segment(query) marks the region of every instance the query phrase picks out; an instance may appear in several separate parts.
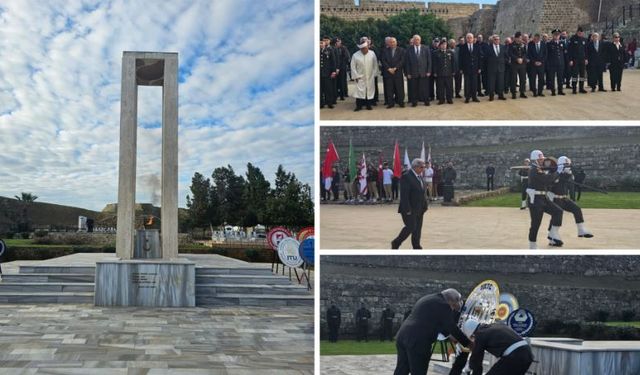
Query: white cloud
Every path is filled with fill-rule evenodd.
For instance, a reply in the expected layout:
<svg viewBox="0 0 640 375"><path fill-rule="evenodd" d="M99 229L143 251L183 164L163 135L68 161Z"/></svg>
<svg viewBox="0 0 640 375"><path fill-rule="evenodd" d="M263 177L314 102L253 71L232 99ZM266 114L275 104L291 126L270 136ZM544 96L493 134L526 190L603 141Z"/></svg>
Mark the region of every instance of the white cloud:
<svg viewBox="0 0 640 375"><path fill-rule="evenodd" d="M32 192L45 201L97 209L117 200L120 80L122 50L179 52L180 62L180 203L183 207L192 175L197 171L209 176L215 167L231 164L238 173L244 173L247 161L259 166L271 180L279 163L305 182L313 184L313 1L190 1L168 2L142 1L32 1L0 1L0 161L0 195L13 196L22 191ZM161 111L161 88L140 87L139 93L138 166L138 201L150 201L153 190L147 185L160 173Z"/></svg>

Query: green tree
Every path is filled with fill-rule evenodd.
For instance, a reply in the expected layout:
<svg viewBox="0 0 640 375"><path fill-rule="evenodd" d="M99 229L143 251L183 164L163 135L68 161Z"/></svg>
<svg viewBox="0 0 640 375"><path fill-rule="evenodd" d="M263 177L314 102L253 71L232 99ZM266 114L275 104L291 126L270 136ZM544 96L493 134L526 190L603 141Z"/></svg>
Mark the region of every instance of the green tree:
<svg viewBox="0 0 640 375"><path fill-rule="evenodd" d="M254 226L259 223L264 223L266 218L266 213L267 207L266 203L271 191L270 184L265 178L263 174L259 168L254 166L250 162L247 165L246 181L244 193L244 200L247 206L247 210L243 222L243 226Z"/></svg>
<svg viewBox="0 0 640 375"><path fill-rule="evenodd" d="M300 227L313 225L313 203L311 199L311 190L309 184L302 184L293 173L287 173L280 164L276 173L275 188L267 203L268 215L269 218L268 223L274 225L284 225L292 227Z"/></svg>
<svg viewBox="0 0 640 375"><path fill-rule="evenodd" d="M246 212L246 203L244 200L244 191L245 181L243 177L236 175L232 167L229 165L226 167L220 167L215 169L212 174L218 206L218 213L222 221L230 225L241 225Z"/></svg>
<svg viewBox="0 0 640 375"><path fill-rule="evenodd" d="M31 193L25 192L21 192L20 196L14 196L19 201L20 211L18 217L17 228L19 232L27 232L31 231L31 227L30 208L34 202L38 199L38 196Z"/></svg>
<svg viewBox="0 0 640 375"><path fill-rule="evenodd" d="M209 179L205 179L203 175L197 172L193 176L190 189L191 191L191 195L186 195L187 203L189 223L192 228L208 228L211 223L211 206L210 202L211 194L211 185Z"/></svg>

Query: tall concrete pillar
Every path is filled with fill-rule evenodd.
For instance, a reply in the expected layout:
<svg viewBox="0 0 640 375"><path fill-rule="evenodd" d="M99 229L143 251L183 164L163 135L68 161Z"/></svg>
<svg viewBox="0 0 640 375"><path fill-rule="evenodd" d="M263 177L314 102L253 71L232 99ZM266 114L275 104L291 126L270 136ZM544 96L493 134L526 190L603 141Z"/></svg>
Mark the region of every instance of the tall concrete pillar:
<svg viewBox="0 0 640 375"><path fill-rule="evenodd" d="M119 172L116 251L119 259L131 259L134 255L136 170L137 140L137 85L161 86L163 90L162 115L162 172L161 227L162 259L176 259L178 255L178 85L178 53L138 52L123 52L122 69Z"/></svg>

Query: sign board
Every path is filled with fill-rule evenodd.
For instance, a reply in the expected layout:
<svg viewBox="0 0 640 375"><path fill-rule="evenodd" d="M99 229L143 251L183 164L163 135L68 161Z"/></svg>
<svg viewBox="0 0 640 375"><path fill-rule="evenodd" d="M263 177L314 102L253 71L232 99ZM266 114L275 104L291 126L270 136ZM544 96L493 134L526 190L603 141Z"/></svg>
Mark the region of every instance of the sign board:
<svg viewBox="0 0 640 375"><path fill-rule="evenodd" d="M277 246L278 255L282 263L287 266L294 268L299 267L303 264L303 260L299 253L300 243L293 238L289 237L281 240Z"/></svg>
<svg viewBox="0 0 640 375"><path fill-rule="evenodd" d="M531 334L535 327L536 323L535 319L533 315L530 311L526 309L521 308L515 310L511 313L507 319L507 325L513 329L517 333L521 336L526 337Z"/></svg>
<svg viewBox="0 0 640 375"><path fill-rule="evenodd" d="M274 251L278 249L278 246L281 241L292 236L291 232L287 228L281 227L275 227L268 232L267 237L267 243Z"/></svg>
<svg viewBox="0 0 640 375"><path fill-rule="evenodd" d="M314 236L308 237L300 243L299 250L300 255L304 261L309 265L314 266L315 250Z"/></svg>
<svg viewBox="0 0 640 375"><path fill-rule="evenodd" d="M467 319L472 318L477 319L480 323L487 324L493 323L495 319L496 310L499 304L499 297L500 295L499 288L496 282L492 280L485 280L478 284L468 296L462 309L458 325L462 326Z"/></svg>
<svg viewBox="0 0 640 375"><path fill-rule="evenodd" d="M314 236L314 227L305 227L300 230L297 235L297 240L301 242L305 240L307 238L311 236Z"/></svg>
<svg viewBox="0 0 640 375"><path fill-rule="evenodd" d="M517 298L513 294L509 293L501 293L499 300L500 304L499 305L496 312L496 320L503 321L507 319L511 312L519 308L519 304Z"/></svg>

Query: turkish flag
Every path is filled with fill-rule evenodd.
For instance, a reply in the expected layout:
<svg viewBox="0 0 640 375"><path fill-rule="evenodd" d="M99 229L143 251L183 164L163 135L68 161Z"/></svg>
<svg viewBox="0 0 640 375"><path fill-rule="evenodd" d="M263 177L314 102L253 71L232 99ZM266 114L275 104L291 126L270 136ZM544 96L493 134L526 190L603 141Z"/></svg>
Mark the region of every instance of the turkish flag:
<svg viewBox="0 0 640 375"><path fill-rule="evenodd" d="M394 150L394 154L393 169L394 177L399 178L401 177L402 173L402 163L400 158L400 154L398 142L396 141Z"/></svg>
<svg viewBox="0 0 640 375"><path fill-rule="evenodd" d="M329 141L329 144L327 148L324 162L323 171L323 178L333 177L332 168L335 161L339 160L339 156L335 147L332 141Z"/></svg>

